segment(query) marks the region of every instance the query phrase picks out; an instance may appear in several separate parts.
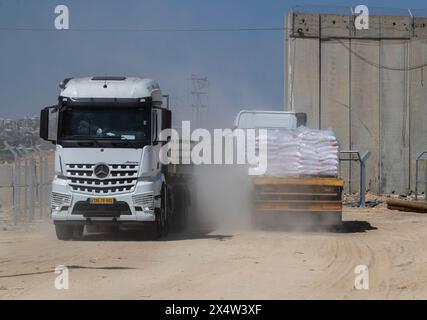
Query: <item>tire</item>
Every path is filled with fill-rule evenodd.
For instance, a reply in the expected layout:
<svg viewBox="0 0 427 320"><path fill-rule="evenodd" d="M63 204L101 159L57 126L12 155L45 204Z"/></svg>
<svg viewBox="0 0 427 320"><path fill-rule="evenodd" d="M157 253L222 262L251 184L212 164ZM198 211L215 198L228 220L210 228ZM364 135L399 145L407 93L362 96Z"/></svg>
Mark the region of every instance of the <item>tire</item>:
<svg viewBox="0 0 427 320"><path fill-rule="evenodd" d="M100 230L99 225L92 224L88 224L87 226L86 224L86 232L89 233L96 233L100 232Z"/></svg>
<svg viewBox="0 0 427 320"><path fill-rule="evenodd" d="M171 225L170 229L174 232L181 232L185 230L187 226L189 206L188 196L187 192L185 188L180 186L178 186L173 189L171 197L173 198L172 205L174 206L170 208L172 212L172 216L170 220L171 221Z"/></svg>
<svg viewBox="0 0 427 320"><path fill-rule="evenodd" d="M158 240L162 237L167 236L169 231L169 198L167 190L165 186L162 187L161 196L161 207L155 209L156 213L155 230L155 236Z"/></svg>
<svg viewBox="0 0 427 320"><path fill-rule="evenodd" d="M56 224L55 227L56 235L58 240L72 240L75 228L75 226L74 225L64 224Z"/></svg>
<svg viewBox="0 0 427 320"><path fill-rule="evenodd" d="M170 193L167 187L165 185L162 191L162 206L161 208L163 212L164 216L162 232L162 236L167 236L169 233L169 224L171 212L170 209L171 202L170 199Z"/></svg>
<svg viewBox="0 0 427 320"><path fill-rule="evenodd" d="M79 225L75 225L74 230L73 238L82 238L83 236L84 229L84 225L82 224L77 224Z"/></svg>

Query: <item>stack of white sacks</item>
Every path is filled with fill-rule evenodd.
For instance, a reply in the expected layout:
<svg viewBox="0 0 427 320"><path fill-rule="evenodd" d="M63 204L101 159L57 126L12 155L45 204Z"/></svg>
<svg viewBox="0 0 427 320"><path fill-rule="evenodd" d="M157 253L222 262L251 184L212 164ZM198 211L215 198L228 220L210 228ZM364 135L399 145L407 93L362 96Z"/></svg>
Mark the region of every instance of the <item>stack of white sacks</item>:
<svg viewBox="0 0 427 320"><path fill-rule="evenodd" d="M335 135L332 131L311 129L304 127L300 127L296 129L269 129L267 136L267 170L266 175L271 176L288 177L292 177L304 175L323 176L337 176L338 172L339 158L339 145Z"/></svg>

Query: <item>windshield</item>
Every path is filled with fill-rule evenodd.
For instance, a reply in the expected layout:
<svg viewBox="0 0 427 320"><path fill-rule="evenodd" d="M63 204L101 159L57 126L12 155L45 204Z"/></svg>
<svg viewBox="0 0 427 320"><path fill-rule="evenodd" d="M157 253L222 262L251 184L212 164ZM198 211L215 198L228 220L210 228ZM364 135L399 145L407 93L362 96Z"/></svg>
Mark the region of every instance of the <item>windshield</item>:
<svg viewBox="0 0 427 320"><path fill-rule="evenodd" d="M150 138L150 112L149 108L140 108L118 107L114 108L90 107L68 107L62 111L60 116L59 135L59 140L89 140L93 139L100 140L119 140L142 141L147 142Z"/></svg>

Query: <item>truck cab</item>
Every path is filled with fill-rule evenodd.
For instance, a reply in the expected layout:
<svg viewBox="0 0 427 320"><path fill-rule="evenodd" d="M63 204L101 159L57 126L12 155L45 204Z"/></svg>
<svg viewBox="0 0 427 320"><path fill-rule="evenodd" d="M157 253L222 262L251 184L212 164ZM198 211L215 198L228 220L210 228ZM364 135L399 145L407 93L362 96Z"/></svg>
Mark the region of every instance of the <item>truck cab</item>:
<svg viewBox="0 0 427 320"><path fill-rule="evenodd" d="M272 129L277 128L290 129L294 129L302 125L306 125L307 119L306 114L302 113L279 111L253 110L241 110L237 115L235 119L234 126L235 128L246 129L253 129L268 128Z"/></svg>
<svg viewBox="0 0 427 320"><path fill-rule="evenodd" d="M41 109L40 137L55 144L55 173L52 185L51 204L51 216L54 222L58 239L66 240L82 235L84 226L95 226L105 224L113 224L120 227L131 227L149 224L154 228L158 237L166 234L170 215L170 189L167 183L167 169L159 160L160 147L166 142L160 139L160 131L171 127L171 111L163 105L163 95L157 82L150 79L131 77L85 77L64 79L60 84L60 92L57 105Z"/></svg>

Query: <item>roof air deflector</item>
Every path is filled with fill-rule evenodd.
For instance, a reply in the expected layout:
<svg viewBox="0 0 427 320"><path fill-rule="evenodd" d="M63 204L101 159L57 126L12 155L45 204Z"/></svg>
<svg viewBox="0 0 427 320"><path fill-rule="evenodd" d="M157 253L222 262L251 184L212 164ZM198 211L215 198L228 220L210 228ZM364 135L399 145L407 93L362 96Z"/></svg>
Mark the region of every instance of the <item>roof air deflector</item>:
<svg viewBox="0 0 427 320"><path fill-rule="evenodd" d="M122 76L95 76L94 78L93 76L91 80L98 81L121 81L126 80L126 77Z"/></svg>

